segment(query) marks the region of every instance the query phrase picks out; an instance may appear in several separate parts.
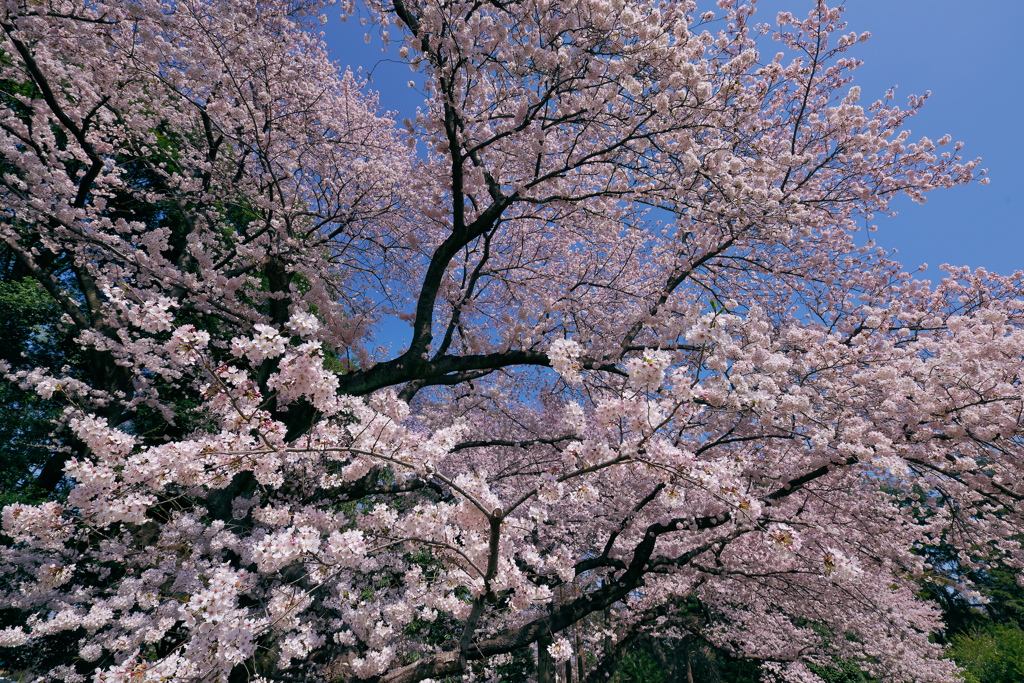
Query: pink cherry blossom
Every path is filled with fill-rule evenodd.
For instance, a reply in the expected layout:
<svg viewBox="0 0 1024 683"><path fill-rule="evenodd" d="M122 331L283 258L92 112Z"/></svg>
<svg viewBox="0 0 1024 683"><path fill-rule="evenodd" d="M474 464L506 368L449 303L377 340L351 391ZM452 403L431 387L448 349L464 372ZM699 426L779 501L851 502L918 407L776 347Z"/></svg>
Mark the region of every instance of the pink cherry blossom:
<svg viewBox="0 0 1024 683"><path fill-rule="evenodd" d="M919 549L942 540L970 567L1022 568L1024 277L948 267L941 282L918 281L877 246L853 236L901 194L921 202L929 191L985 179L950 137L912 139L906 124L927 98L898 107L855 86L857 35L844 33L841 10L816 1L804 16L783 12L767 24L751 4L722 0L714 13L689 1L527 0L517 3L368 1L358 12L422 78L426 99L416 116L397 126L359 78L331 64L318 31L322 2L203 1L52 2L0 6L0 78L12 87L0 104L4 243L22 271L53 299L85 360L54 367L3 364L4 378L54 406L50 499L4 506L0 606L12 621L0 634L40 681L355 680L406 683L470 676L491 680L513 655L589 666L649 622L666 635L694 633L734 655L761 663L765 680L814 681L811 664L855 660L879 680L954 683L958 671L930 635L941 627L938 609L919 596L932 567ZM667 608L697 602L709 618L698 625ZM395 319L410 325L400 342L377 333Z"/></svg>

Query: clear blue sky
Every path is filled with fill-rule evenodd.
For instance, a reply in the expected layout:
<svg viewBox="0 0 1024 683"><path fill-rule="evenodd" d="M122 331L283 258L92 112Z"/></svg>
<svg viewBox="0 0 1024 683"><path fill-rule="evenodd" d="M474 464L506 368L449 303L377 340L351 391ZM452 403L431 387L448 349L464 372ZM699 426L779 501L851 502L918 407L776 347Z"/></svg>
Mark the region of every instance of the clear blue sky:
<svg viewBox="0 0 1024 683"><path fill-rule="evenodd" d="M851 53L865 62L854 81L862 86L864 102L879 98L889 87L897 85L897 101L905 102L907 95L933 92L922 113L908 123L915 136L941 137L945 132L965 142L964 158L982 157L992 182L987 186L976 185L932 192L925 206L899 200L897 218L879 218L879 230L873 236L882 248L899 250L895 257L911 269L928 262L927 278L939 279L938 264L949 263L1007 273L1024 268L1024 69L1024 0L848 0L846 16L850 30L872 32L872 38ZM376 39L369 46L362 40L366 29L352 19L343 24L334 13L324 30L334 58L343 65L373 70L371 87L380 91L382 107L397 111L399 119L412 114L422 98L406 85L413 75L406 66L379 60L398 59L395 46L385 54ZM781 9L804 15L812 6L811 0L763 0L758 4L767 20Z"/></svg>

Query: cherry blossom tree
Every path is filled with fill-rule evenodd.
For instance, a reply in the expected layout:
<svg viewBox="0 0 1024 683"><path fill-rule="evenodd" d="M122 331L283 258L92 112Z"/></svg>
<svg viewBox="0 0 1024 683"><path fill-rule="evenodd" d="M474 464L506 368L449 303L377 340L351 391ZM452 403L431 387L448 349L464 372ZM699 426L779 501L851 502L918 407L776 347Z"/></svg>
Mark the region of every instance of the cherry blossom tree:
<svg viewBox="0 0 1024 683"><path fill-rule="evenodd" d="M323 7L309 2L40 0L5 4L0 15L1 138L4 248L60 309L83 360L60 368L6 360L6 379L61 407L50 458L35 476L48 478L51 499L3 508L0 657L46 680L417 681L464 677L497 681L502 664L536 658L539 681L575 658L577 676L602 676L602 661L639 628L698 635L731 654L760 662L765 680L818 681L811 667L846 660L887 681L956 681L956 668L928 636L939 627L937 608L918 597L918 581L931 570L921 546L956 547L962 567L1021 566L1021 375L1024 370L1024 274L1005 277L951 268L937 285L915 279L860 234L893 198L985 179L949 138L913 140L904 125L925 100L860 102L852 50L867 35L844 34L840 10L815 2L807 15L763 18L736 0L705 10L686 0L375 1L360 10L425 81L427 101L414 120L397 127L354 76L336 70L315 30ZM407 347L393 353L374 332L383 315L410 322ZM680 605L697 602L703 616L691 620Z"/></svg>

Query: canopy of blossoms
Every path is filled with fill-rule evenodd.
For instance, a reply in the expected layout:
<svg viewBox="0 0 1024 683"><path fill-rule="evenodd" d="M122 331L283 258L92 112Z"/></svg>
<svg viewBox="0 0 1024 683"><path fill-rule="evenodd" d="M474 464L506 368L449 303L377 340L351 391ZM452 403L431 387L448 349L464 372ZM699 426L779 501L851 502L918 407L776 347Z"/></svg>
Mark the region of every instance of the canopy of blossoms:
<svg viewBox="0 0 1024 683"><path fill-rule="evenodd" d="M816 1L805 16L763 17L736 0L707 9L687 0L393 0L359 9L425 80L427 100L415 119L396 126L354 76L331 65L317 30L322 7L312 2L37 0L0 6L0 234L20 270L57 302L84 358L64 367L4 366L5 378L61 407L45 472L57 472L47 500L10 504L2 512L0 660L52 681L351 681L498 680L497 667L520 656L544 668L590 652L599 662L630 629L656 622L663 633L695 632L729 653L761 662L766 680L816 681L808 666L850 660L883 681L953 683L957 670L928 636L940 626L936 608L918 597L919 580L933 570L921 548L942 542L958 549L964 566L1021 566L1023 279L949 268L941 283L917 281L860 233L894 198L985 179L949 137L913 139L903 125L925 100L862 102L852 79L858 35L843 32L841 11ZM396 316L411 324L402 350L383 347L376 324ZM703 605L699 621L677 618L687 600Z"/></svg>

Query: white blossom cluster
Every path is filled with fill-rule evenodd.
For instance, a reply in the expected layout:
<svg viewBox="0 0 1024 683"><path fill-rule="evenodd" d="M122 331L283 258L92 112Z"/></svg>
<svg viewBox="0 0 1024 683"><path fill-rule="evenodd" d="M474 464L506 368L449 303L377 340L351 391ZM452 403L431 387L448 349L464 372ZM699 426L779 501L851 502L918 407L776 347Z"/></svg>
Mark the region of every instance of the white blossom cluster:
<svg viewBox="0 0 1024 683"><path fill-rule="evenodd" d="M625 364L625 368L628 374L630 385L638 390L657 391L664 381L666 371L672 363L672 355L666 351L645 349L641 356L630 358Z"/></svg>
<svg viewBox="0 0 1024 683"><path fill-rule="evenodd" d="M579 359L583 352L582 348L577 342L566 339L557 339L548 346L547 354L552 367L568 384L578 384L581 380L580 370L581 366Z"/></svg>

